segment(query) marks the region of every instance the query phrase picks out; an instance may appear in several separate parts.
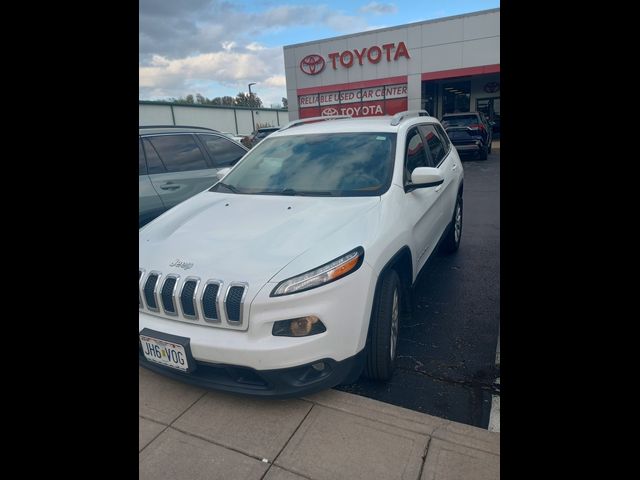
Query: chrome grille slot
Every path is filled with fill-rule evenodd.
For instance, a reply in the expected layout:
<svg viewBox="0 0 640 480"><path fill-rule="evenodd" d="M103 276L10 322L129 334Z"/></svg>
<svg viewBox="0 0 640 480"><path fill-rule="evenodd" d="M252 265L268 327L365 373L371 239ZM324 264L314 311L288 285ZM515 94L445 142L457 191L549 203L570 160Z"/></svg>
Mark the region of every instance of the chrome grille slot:
<svg viewBox="0 0 640 480"><path fill-rule="evenodd" d="M160 295L164 312L169 315L177 315L174 299L174 292L178 277L174 276L167 276L164 282Z"/></svg>
<svg viewBox="0 0 640 480"><path fill-rule="evenodd" d="M143 308L142 296L141 293L140 288L140 284L144 271L145 270L139 270L139 308Z"/></svg>
<svg viewBox="0 0 640 480"><path fill-rule="evenodd" d="M234 325L241 324L243 316L243 305L245 294L246 296L247 285L243 283L233 282L228 288L225 295L225 310L228 323Z"/></svg>
<svg viewBox="0 0 640 480"><path fill-rule="evenodd" d="M156 288L158 280L161 275L157 272L151 272L147 278L144 288L144 296L146 304L148 309L154 311L159 311L157 303L156 294Z"/></svg>
<svg viewBox="0 0 640 480"><path fill-rule="evenodd" d="M220 322L220 316L218 310L218 306L219 294L222 282L211 280L207 282L201 298L203 316L206 321L218 323Z"/></svg>
<svg viewBox="0 0 640 480"><path fill-rule="evenodd" d="M180 298L183 316L189 319L198 319L197 315L195 297L199 281L198 279L192 278L187 278L183 285Z"/></svg>

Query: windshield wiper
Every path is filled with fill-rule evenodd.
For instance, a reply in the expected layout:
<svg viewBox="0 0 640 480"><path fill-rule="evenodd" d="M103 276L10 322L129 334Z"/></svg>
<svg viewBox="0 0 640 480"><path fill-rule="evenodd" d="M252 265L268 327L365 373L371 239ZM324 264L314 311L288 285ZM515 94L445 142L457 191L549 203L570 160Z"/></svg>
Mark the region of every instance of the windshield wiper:
<svg viewBox="0 0 640 480"><path fill-rule="evenodd" d="M240 193L237 188L231 185L226 184L222 182L218 182L217 185L225 188L234 193Z"/></svg>

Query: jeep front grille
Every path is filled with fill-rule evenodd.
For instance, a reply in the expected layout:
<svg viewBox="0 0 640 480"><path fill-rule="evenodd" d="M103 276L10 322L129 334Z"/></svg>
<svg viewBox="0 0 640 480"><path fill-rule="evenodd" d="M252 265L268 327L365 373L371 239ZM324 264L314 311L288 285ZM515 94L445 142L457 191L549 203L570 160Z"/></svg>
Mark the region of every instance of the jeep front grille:
<svg viewBox="0 0 640 480"><path fill-rule="evenodd" d="M221 280L211 279L204 281L197 277L190 276L183 278L176 274L163 275L160 271L152 271L147 274L144 269L139 269L139 307L142 311L147 310L176 320L213 326L240 329L246 329L246 322L244 310L245 299L248 289L248 284L243 282L231 282L226 284Z"/></svg>

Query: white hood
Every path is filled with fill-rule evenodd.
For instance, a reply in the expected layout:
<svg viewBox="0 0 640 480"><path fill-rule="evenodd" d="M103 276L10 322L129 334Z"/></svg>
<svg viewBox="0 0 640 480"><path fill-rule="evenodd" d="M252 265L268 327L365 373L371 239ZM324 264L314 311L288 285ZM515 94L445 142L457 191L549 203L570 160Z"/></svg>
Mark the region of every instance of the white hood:
<svg viewBox="0 0 640 480"><path fill-rule="evenodd" d="M380 197L317 197L227 194L214 192L203 192L175 207L142 229L139 235L139 249L140 267L148 271L158 270L165 274L174 273L197 276L204 279L219 279L226 282L243 281L255 286L262 285L302 253L325 243L336 243L328 239L344 227L360 219L380 203ZM194 264L189 270L168 266L176 260ZM337 256L347 251L327 252L327 254ZM349 249L359 246L354 244L344 248Z"/></svg>

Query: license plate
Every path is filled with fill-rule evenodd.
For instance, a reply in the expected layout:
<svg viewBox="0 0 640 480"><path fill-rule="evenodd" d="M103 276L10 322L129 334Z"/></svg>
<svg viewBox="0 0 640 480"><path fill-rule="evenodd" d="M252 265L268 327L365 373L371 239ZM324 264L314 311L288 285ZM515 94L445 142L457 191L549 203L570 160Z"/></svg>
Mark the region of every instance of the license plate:
<svg viewBox="0 0 640 480"><path fill-rule="evenodd" d="M156 363L160 364L183 371L189 370L188 360L185 348L180 344L155 338L140 334L140 340L143 353L147 360Z"/></svg>

